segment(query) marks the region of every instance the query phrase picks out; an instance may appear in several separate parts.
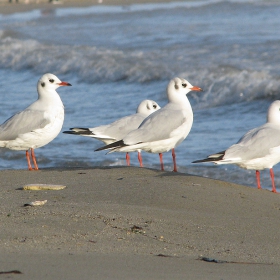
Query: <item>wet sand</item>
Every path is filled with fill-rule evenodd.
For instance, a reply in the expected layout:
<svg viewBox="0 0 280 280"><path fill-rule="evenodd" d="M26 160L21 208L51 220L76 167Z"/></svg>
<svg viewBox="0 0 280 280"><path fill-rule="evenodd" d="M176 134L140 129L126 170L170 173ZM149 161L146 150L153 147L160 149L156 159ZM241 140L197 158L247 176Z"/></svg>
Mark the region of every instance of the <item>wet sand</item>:
<svg viewBox="0 0 280 280"><path fill-rule="evenodd" d="M3 274L14 279L279 279L280 268L279 231L280 207L279 195L271 192L191 175L133 167L116 167L110 168L43 170L35 172L20 170L1 171L1 205L0 272L7 272L17 270L23 274ZM25 184L65 184L65 190L33 191L20 190ZM48 200L44 206L24 206L24 204L38 200ZM201 258L212 259L221 263L203 261Z"/></svg>
<svg viewBox="0 0 280 280"><path fill-rule="evenodd" d="M146 0L139 0L135 1L131 0L99 0L103 2L98 2L98 0L74 0L55 1L55 0L51 3L47 0L18 0L18 3L14 0L10 3L6 0L0 0L0 14L10 14L15 13L24 12L36 9L46 9L53 8L51 9L66 7L85 7L95 5L128 5L138 3L144 3L167 2L175 2L168 0L152 0L154 1Z"/></svg>

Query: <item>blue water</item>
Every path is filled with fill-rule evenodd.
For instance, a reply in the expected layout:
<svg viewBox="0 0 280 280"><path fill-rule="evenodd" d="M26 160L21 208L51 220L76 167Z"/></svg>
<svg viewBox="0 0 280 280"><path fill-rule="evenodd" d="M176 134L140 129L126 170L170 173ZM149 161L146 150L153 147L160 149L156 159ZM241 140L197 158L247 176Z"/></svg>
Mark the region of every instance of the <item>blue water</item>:
<svg viewBox="0 0 280 280"><path fill-rule="evenodd" d="M177 149L178 170L181 172L225 180L255 187L255 172L241 169L235 166L206 164L194 165L192 161L225 149L236 142L247 130L265 123L268 105L273 101L280 98L280 2L268 0L208 1L204 0L167 3L118 6L96 6L84 8L65 8L50 4L50 9L5 16L0 14L0 81L1 99L0 122L4 121L14 113L24 108L37 98L36 87L37 81L45 72L50 72L71 83L74 87L57 89L65 106L66 113L63 131L73 126L92 127L111 122L123 116L134 113L138 104L144 99L153 99L163 107L167 102L165 90L170 79L179 76L204 89L202 93L193 92L188 95L194 111L194 123L190 134ZM121 153L107 154L93 150L103 145L97 140L60 133L56 139L46 146L36 150L39 167L81 167L125 165L125 156ZM0 149L0 169L26 169L26 162L24 152ZM159 169L158 155L143 153L144 166ZM269 171L261 172L263 187L270 188ZM171 152L164 154L166 171L172 169ZM280 184L280 168L275 166L276 184ZM138 167L137 154L131 154L131 164Z"/></svg>

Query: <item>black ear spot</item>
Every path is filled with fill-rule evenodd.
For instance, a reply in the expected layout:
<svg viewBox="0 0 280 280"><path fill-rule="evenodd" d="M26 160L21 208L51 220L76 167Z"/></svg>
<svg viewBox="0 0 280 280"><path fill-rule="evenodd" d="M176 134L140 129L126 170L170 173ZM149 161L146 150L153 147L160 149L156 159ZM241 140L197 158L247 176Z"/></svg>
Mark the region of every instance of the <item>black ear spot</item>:
<svg viewBox="0 0 280 280"><path fill-rule="evenodd" d="M42 87L45 87L45 83L43 81L41 84Z"/></svg>
<svg viewBox="0 0 280 280"><path fill-rule="evenodd" d="M146 105L146 106L149 111L150 109L149 104Z"/></svg>
<svg viewBox="0 0 280 280"><path fill-rule="evenodd" d="M179 87L176 83L175 86L174 86L177 91L179 88Z"/></svg>

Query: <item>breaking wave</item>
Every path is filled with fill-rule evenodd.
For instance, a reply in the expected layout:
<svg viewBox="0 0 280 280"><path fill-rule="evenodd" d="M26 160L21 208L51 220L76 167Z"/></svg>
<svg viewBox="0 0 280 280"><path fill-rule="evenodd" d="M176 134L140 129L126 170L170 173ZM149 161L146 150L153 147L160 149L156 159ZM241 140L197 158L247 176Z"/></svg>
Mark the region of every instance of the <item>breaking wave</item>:
<svg viewBox="0 0 280 280"><path fill-rule="evenodd" d="M220 105L253 100L258 99L274 99L280 96L280 77L267 69L254 69L238 67L232 64L219 64L206 67L199 66L191 69L186 69L184 60L176 59L176 53L172 54L169 50L159 52L155 51L146 52L140 51L127 51L107 49L91 46L76 46L44 44L32 39L23 40L7 36L7 32L2 32L0 40L0 68L20 71L29 70L38 74L49 72L59 74L75 76L79 82L92 84L93 83L120 82L119 81L142 83L151 82L161 80L168 80L176 76L186 77L192 82L204 88L204 92L199 94L191 94L192 98L199 103L199 107L211 107Z"/></svg>

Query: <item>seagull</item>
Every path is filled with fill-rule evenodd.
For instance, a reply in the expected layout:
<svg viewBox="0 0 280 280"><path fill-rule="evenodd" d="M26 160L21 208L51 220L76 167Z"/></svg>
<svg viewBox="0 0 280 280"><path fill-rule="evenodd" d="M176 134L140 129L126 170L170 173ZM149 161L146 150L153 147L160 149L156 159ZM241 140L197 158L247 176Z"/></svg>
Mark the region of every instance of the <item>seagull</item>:
<svg viewBox="0 0 280 280"><path fill-rule="evenodd" d="M139 127L143 120L152 113L161 108L155 101L151 100L143 100L138 106L135 114L123 117L109 124L96 127L92 128L77 128L79 127L70 128L70 131L63 131L63 133L91 137L101 141L107 145L122 139L130 132L135 129ZM126 156L127 165L130 166L130 157L127 151ZM138 150L138 157L141 167L143 166L140 154L141 150Z"/></svg>
<svg viewBox="0 0 280 280"><path fill-rule="evenodd" d="M214 154L210 155L205 159L195 161L192 163L208 162L212 162L216 164L234 164L242 168L256 170L256 180L258 189L261 189L260 178L260 170L266 169L270 169L270 175L272 183L272 192L276 193L274 178L273 166L280 161L280 100L276 100L269 107L267 115L267 122L261 126L248 131L237 143L231 146L227 150Z"/></svg>
<svg viewBox="0 0 280 280"><path fill-rule="evenodd" d="M192 86L187 80L176 77L170 81L167 87L167 95L169 103L165 106L147 117L136 130L132 131L122 139L118 141L95 150L97 151L110 149L110 152L128 152L136 149L140 149L152 153L159 153L161 165L161 170L164 170L162 158L162 153L172 149L172 153L174 168L173 172L177 172L175 149L187 136L191 129L193 121L193 114L191 106L186 95L191 91L202 91L202 89L196 86Z"/></svg>
<svg viewBox="0 0 280 280"><path fill-rule="evenodd" d="M47 73L40 78L37 84L38 99L24 110L17 113L8 119L2 124L0 126L0 147L4 147L13 150L25 150L29 170L38 170L34 149L44 146L53 140L60 133L64 119L64 106L56 90L59 86L72 86L69 83L61 81L53 74ZM29 151L30 150L32 159L34 164L34 169L32 168Z"/></svg>

